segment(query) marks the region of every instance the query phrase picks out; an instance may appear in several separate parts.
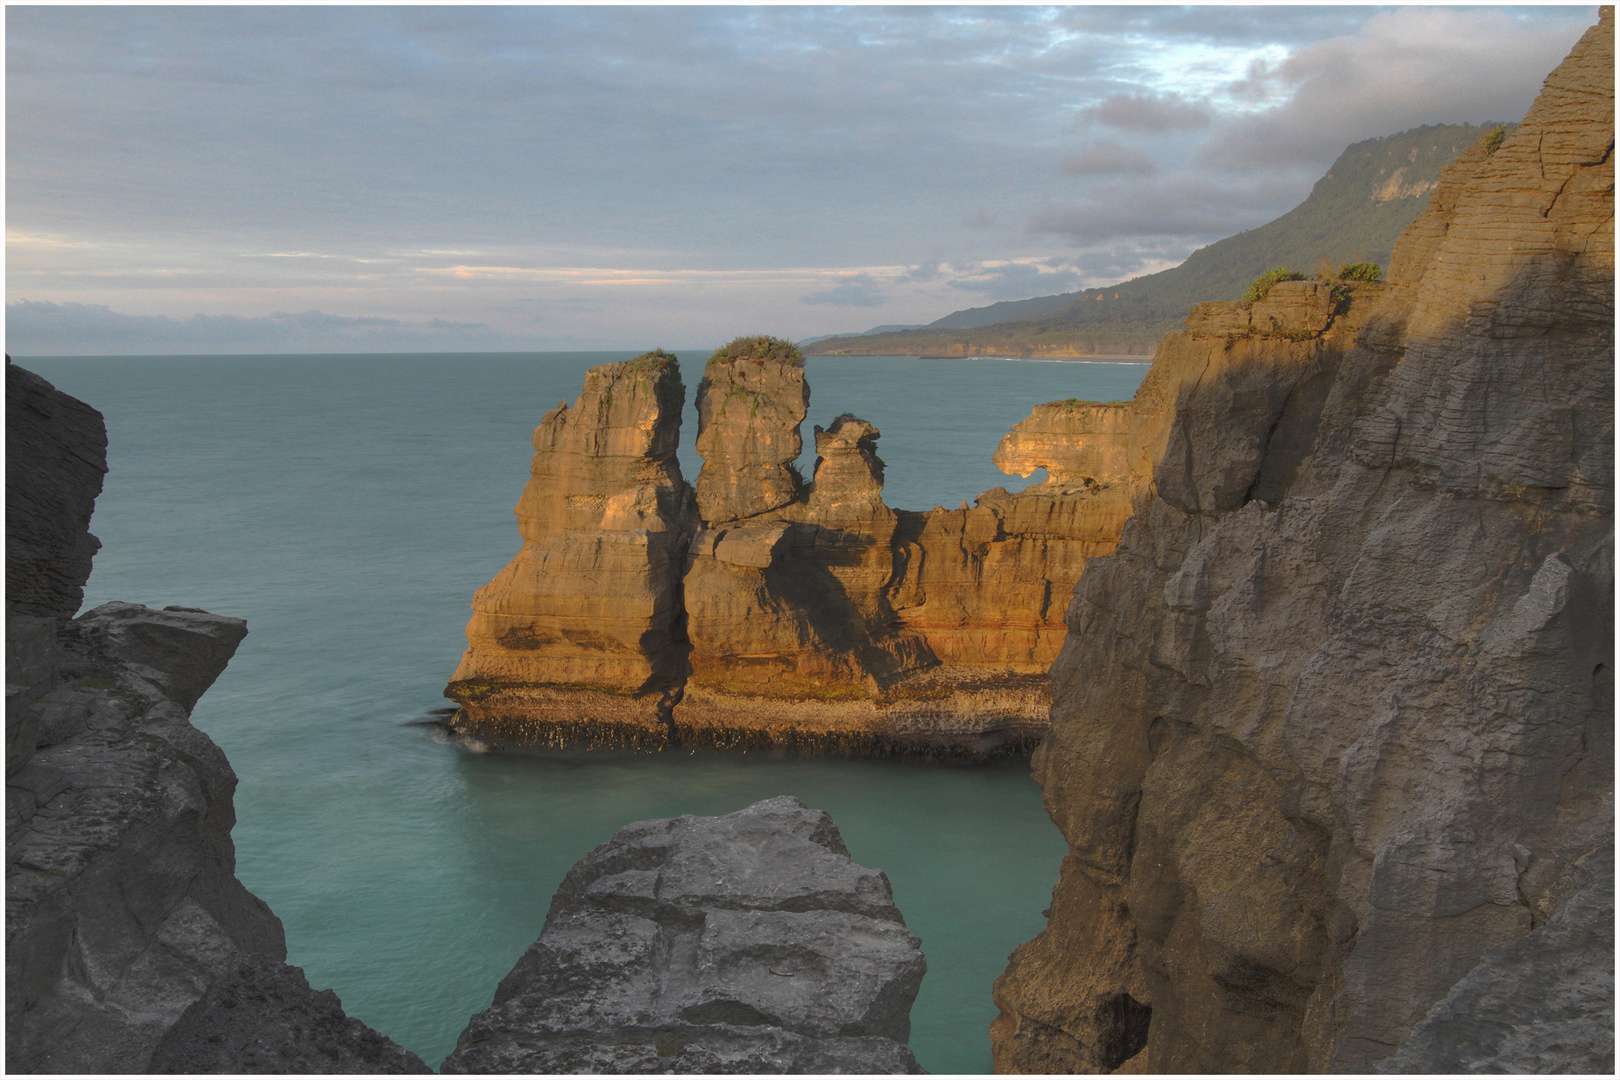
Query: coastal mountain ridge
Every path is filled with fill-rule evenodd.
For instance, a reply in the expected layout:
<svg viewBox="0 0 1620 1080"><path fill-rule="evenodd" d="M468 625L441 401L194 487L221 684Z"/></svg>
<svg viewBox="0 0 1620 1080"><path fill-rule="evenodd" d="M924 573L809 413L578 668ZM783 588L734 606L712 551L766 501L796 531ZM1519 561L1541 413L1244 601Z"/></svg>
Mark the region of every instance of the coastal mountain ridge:
<svg viewBox="0 0 1620 1080"><path fill-rule="evenodd" d="M1422 211L1443 167L1495 129L1514 130L1512 124L1428 125L1349 145L1301 204L1273 221L1199 249L1178 266L1115 285L955 311L919 329L817 339L805 344L810 355L1087 355L1110 353L1150 356L1163 335L1178 327L1193 303L1240 298L1249 281L1278 264L1310 273L1324 260L1336 267L1349 262L1372 262L1386 267L1396 238Z"/></svg>

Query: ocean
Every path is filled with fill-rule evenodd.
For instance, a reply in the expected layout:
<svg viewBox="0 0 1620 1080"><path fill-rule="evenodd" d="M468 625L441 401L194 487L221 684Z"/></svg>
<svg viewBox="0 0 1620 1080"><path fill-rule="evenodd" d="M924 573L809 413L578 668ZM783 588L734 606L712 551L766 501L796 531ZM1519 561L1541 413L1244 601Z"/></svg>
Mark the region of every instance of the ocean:
<svg viewBox="0 0 1620 1080"><path fill-rule="evenodd" d="M238 876L284 920L290 956L316 988L334 988L347 1011L437 1065L541 927L553 892L570 865L624 824L645 818L728 812L785 793L832 812L857 863L885 869L910 928L921 937L929 969L912 1015L912 1050L932 1073L989 1073L990 988L1013 948L1039 932L1065 847L1023 765L950 766L701 753L480 753L434 738L442 688L459 660L470 598L521 546L512 511L528 475L530 433L545 411L578 395L585 369L632 353L515 354L14 358L107 415L110 470L91 525L101 542L84 609L112 600L198 607L248 620L249 637L192 717L226 751L241 782L236 795ZM812 426L850 410L879 427L890 506L922 510L1033 482L1003 475L988 463L999 438L1037 403L1060 398L1129 399L1146 370L1144 364L812 357L804 475L814 463ZM689 399L681 459L687 480L696 479L695 412ZM709 350L681 351L690 398Z"/></svg>

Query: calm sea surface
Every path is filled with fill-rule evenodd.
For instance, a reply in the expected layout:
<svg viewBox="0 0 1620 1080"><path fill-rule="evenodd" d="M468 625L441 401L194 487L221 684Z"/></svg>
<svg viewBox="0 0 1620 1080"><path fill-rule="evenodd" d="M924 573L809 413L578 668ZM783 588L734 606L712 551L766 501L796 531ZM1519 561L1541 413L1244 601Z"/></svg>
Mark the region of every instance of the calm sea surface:
<svg viewBox="0 0 1620 1080"><path fill-rule="evenodd" d="M247 619L251 634L193 717L227 752L240 779L235 835L239 877L284 920L290 955L317 988L335 988L348 1011L436 1064L540 929L552 894L569 866L627 822L655 817L728 813L763 798L787 793L833 813L857 862L886 870L910 928L921 937L930 968L913 1013L912 1046L924 1067L940 1074L989 1072L990 987L1014 947L1040 931L1064 846L1023 766L966 768L704 754L477 754L435 741L420 722L446 704L439 693L460 657L470 598L521 546L511 511L527 478L530 432L545 411L578 394L584 369L631 353L135 358L19 358L19 362L107 415L110 470L91 528L104 542L87 589L86 609L112 599L199 607ZM889 505L909 510L956 504L994 486L1024 487L988 464L999 437L1037 403L1058 398L1128 399L1147 369L1142 364L813 357L805 475L814 462L810 426L851 410L881 428ZM695 479L695 413L689 402L681 464ZM707 350L680 351L694 388Z"/></svg>

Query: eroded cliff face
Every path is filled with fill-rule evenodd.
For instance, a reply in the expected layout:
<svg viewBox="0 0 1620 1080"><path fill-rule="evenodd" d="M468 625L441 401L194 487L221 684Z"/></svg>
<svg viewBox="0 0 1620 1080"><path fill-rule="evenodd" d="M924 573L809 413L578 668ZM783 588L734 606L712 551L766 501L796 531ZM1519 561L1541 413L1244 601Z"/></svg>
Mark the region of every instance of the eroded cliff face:
<svg viewBox="0 0 1620 1080"><path fill-rule="evenodd" d="M798 350L773 338L744 338L711 357L698 390L697 449L706 458L692 497L673 460L682 396L672 357L593 369L578 403L549 414L536 434L533 476L518 509L526 546L475 598L467 652L446 693L463 705L451 724L462 732L564 745L771 747L864 754L896 752L976 756L1029 750L1044 727L1050 699L1046 671L1063 641L1063 609L1089 558L1113 552L1136 490L1147 482L1171 395L1161 387L1130 403L1064 402L1038 408L1005 442L996 460L1011 473L1047 468L1050 479L1016 495L995 488L969 509L898 512L884 504L877 428L850 414L815 429L817 463L809 484L793 468L810 394Z"/></svg>
<svg viewBox="0 0 1620 1080"><path fill-rule="evenodd" d="M98 544L87 528L105 470L106 431L100 413L8 362L6 970L6 1070L88 1074L159 1071L183 1065L153 1063L154 1051L184 1013L249 957L258 968L297 983L282 998L289 1008L315 1000L327 1018L345 1025L320 1057L320 1071L428 1071L418 1058L342 1014L336 996L311 992L298 969L287 966L282 923L236 879L233 843L235 775L220 748L188 721L192 708L227 665L247 631L244 621L193 609L108 603L74 619ZM208 1071L245 1071L257 1064L311 1063L293 1053L305 1032L277 1021L257 1024L247 1057L215 1045L207 1050ZM212 1034L229 1033L264 1017L248 1006L226 1014Z"/></svg>
<svg viewBox="0 0 1620 1080"><path fill-rule="evenodd" d="M1613 12L1606 8L1514 133L1492 154L1483 145L1451 165L1395 253L1388 284L1353 329L1334 323L1307 349L1294 348L1287 312L1204 304L1162 347L1154 372L1198 372L1142 391L1175 393L1151 485L1139 493L1115 557L1090 564L1068 611L1070 633L1054 668L1053 730L1033 761L1050 812L1070 843L1044 933L1017 951L994 993L1002 1013L992 1027L998 1071L1246 1072L1416 1070L1611 1071L1613 1066L1613 513Z"/></svg>
<svg viewBox="0 0 1620 1080"><path fill-rule="evenodd" d="M516 718L577 740L659 745L665 740L670 699L685 677L686 648L679 583L693 527L692 497L675 460L684 391L676 358L659 352L590 370L581 397L546 414L534 432L531 476L516 510L524 545L512 561L475 595L466 652L446 692L462 703L464 725L481 730L491 716Z"/></svg>

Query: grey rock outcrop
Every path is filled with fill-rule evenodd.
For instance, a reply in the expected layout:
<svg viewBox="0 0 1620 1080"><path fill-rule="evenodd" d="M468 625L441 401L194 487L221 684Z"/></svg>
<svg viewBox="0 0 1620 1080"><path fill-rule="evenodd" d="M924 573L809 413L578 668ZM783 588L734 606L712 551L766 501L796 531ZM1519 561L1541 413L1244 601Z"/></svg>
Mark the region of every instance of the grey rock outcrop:
<svg viewBox="0 0 1620 1080"><path fill-rule="evenodd" d="M336 995L331 990L313 991L300 968L260 956L243 956L179 1017L160 1042L150 1063L151 1072L169 1074L418 1074L432 1071L421 1059L355 1019L346 1016Z"/></svg>
<svg viewBox="0 0 1620 1080"><path fill-rule="evenodd" d="M917 938L907 930L882 872L855 865L829 815L780 796L727 816L654 820L627 825L571 869L553 900L542 934L501 983L491 1007L473 1017L442 1071L475 1073L632 1072L866 1073L921 1072L908 1048L909 1012L926 968Z"/></svg>
<svg viewBox="0 0 1620 1080"><path fill-rule="evenodd" d="M89 405L59 391L43 378L11 363L6 357L7 447L6 512L6 590L8 615L69 618L79 609L98 541L87 528L106 470L106 433L102 415Z"/></svg>
<svg viewBox="0 0 1620 1080"><path fill-rule="evenodd" d="M60 681L32 704L37 752L7 783L7 1063L15 1071L98 1072L140 1071L165 1028L220 974L234 952L286 953L280 921L234 877L232 794L237 780L221 750L188 722L189 705L165 691L172 684L187 698L218 675L247 630L243 622L198 612L154 611L131 604L107 604L62 628ZM138 662L127 661L109 646L131 640L146 643Z"/></svg>
<svg viewBox="0 0 1620 1080"><path fill-rule="evenodd" d="M259 954L263 973L281 967L279 1001L331 1013L336 999L310 991L299 972L280 964L286 946L280 920L236 879L233 843L235 775L220 748L188 722L191 708L224 669L247 632L245 622L192 609L109 602L69 622L80 602L96 543L86 530L103 479L106 438L100 415L33 374L8 365L8 489L6 913L6 1065L8 1072L105 1073L151 1071L151 1054L174 1022L212 985L232 977L242 954ZM244 1071L260 1059L224 1056L229 1040L214 1049L215 1071ZM234 1015L260 1034L279 1021L242 1008ZM367 1060L366 1072L397 1071L387 1054ZM351 1041L363 1048L385 1038L372 1032Z"/></svg>
<svg viewBox="0 0 1620 1080"><path fill-rule="evenodd" d="M1049 811L1069 844L1045 931L1017 951L997 986L992 1040L999 1072L1355 1072L1613 1068L1613 848L1614 20L1606 7L1512 135L1464 154L1441 175L1427 210L1400 239L1386 285L1347 339L1330 330L1301 352L1253 350L1307 333L1322 298L1297 294L1299 331L1205 304L1162 346L1154 371L1187 364L1197 377L1179 380L1162 451L1113 557L1089 565L1067 614L1071 632L1054 667L1053 731L1032 762Z"/></svg>

